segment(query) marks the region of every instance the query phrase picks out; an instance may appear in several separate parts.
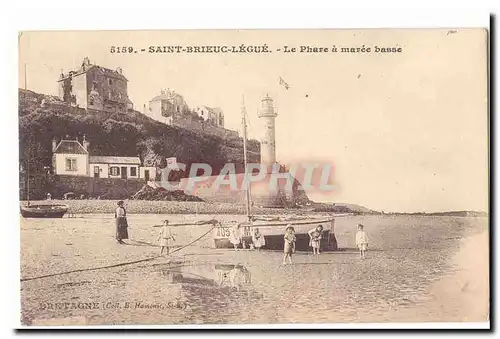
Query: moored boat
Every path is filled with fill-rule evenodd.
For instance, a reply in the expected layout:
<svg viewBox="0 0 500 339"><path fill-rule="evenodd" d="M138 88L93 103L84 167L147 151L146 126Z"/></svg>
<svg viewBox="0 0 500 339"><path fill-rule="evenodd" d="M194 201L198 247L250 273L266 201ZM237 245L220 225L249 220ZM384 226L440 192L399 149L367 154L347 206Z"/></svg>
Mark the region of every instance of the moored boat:
<svg viewBox="0 0 500 339"><path fill-rule="evenodd" d="M28 158L27 164L26 187L27 199L26 206L21 202L20 211L21 215L25 218L62 218L68 210L69 206L65 204L49 204L51 203L31 204L30 201L30 162Z"/></svg>
<svg viewBox="0 0 500 339"><path fill-rule="evenodd" d="M257 228L265 240L265 245L262 249L282 250L284 247L284 239L285 229L290 225L295 228L296 244L296 250L310 250L309 243L310 238L308 234L309 231L316 228L321 225L323 230L321 245L321 250L338 250L337 241L335 237L334 226L335 219L330 217L319 218L309 217L281 217L255 217L251 221L240 224L242 236L242 247L247 248L252 244L252 236ZM233 248L233 244L230 242L231 230L232 225L219 225L213 231L213 237L216 248Z"/></svg>
<svg viewBox="0 0 500 339"><path fill-rule="evenodd" d="M70 206L63 204L32 204L25 206L21 206L21 215L25 218L62 218L67 211Z"/></svg>
<svg viewBox="0 0 500 339"><path fill-rule="evenodd" d="M251 214L251 185L247 185L245 193L247 222L241 223L239 232L242 243L242 247L245 248L252 244L252 237L258 227L260 234L264 237L265 245L261 248L266 249L283 250L284 246L284 236L286 228L290 226L294 228L296 237L295 250L305 250L309 249L310 237L308 232L315 229L321 225L323 229L322 239L320 245L320 250L337 250L338 248L334 230L334 217L328 217L286 216L255 216ZM230 240L232 236L232 228L237 225L222 225L220 223L214 227L213 234L214 243L216 248L233 248L234 246ZM243 102L242 109L243 145L245 172L246 177L249 173L247 167L247 147L246 149L247 136L246 109ZM351 214L337 214L334 216L342 216Z"/></svg>

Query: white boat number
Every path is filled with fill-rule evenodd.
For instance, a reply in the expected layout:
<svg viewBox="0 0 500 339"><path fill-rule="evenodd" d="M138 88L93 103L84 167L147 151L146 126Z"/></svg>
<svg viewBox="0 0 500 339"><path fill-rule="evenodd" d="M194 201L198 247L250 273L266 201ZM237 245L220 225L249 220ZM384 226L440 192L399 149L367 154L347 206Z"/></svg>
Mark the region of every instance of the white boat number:
<svg viewBox="0 0 500 339"><path fill-rule="evenodd" d="M224 228L220 227L218 228L217 229L217 236L220 237L226 237L226 238L230 237L231 231L231 229L229 228ZM243 236L247 237L251 235L250 228L249 226L245 226L244 228L243 226Z"/></svg>
<svg viewBox="0 0 500 339"><path fill-rule="evenodd" d="M228 228L218 228L217 231L217 236L220 237L229 237L230 235L230 229Z"/></svg>

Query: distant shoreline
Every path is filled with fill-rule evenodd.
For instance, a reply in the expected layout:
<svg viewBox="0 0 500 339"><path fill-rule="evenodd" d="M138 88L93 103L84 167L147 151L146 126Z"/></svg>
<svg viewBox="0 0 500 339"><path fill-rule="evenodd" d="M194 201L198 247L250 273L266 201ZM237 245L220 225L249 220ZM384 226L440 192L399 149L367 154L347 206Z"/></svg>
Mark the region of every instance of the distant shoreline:
<svg viewBox="0 0 500 339"><path fill-rule="evenodd" d="M176 201L141 200L124 200L128 214L237 214L246 215L246 209L244 205L225 203L192 202ZM374 211L367 212L363 211L350 210L336 211L323 208L316 208L314 205L306 208L293 208L289 209L281 208L268 208L256 206L252 206L251 213L258 215L297 214L319 214L317 215L333 214L341 212L346 213L352 213L358 215L377 215L385 217L398 216L444 216L467 217L488 217L488 213L484 212L466 211L435 212L431 213L382 213ZM64 204L69 205L68 214L101 214L114 213L117 205L118 200L40 200L36 201L30 201L31 204ZM20 201L23 206L27 205L27 201Z"/></svg>

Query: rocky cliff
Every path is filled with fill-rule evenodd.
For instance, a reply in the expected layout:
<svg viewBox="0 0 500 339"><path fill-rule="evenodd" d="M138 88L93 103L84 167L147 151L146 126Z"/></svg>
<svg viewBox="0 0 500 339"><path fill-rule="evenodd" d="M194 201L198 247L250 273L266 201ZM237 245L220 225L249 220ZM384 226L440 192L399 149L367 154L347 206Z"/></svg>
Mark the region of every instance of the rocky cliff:
<svg viewBox="0 0 500 339"><path fill-rule="evenodd" d="M65 104L55 97L19 89L19 135L21 165L30 159L33 171L41 170L44 166L51 166L51 143L53 137L60 138L68 137L73 139L86 137L90 142L90 154L98 155L139 156L146 166L160 165L165 157L177 157L178 162L184 163L189 167L192 162L209 163L213 168L214 173L218 173L226 162L236 162L238 170L242 170L243 158L243 144L240 137L222 138L187 129L162 124L136 111L130 111L126 114L120 113L88 112L82 109ZM260 158L260 143L256 140L248 140L249 161L258 162Z"/></svg>
<svg viewBox="0 0 500 339"><path fill-rule="evenodd" d="M64 103L56 97L19 89L19 137L20 163L22 170L26 171L29 161L31 177L49 172L52 164L52 138L69 138L82 140L83 136L90 142L89 151L93 155L139 156L144 166L164 166L165 157L177 157L177 161L186 164L188 173L192 163L206 163L212 166L213 174L218 174L226 162L235 162L238 173L243 171L243 141L240 137L222 138L183 128L162 124L136 111L121 113L90 112ZM249 162L260 162L260 143L256 140L248 140Z"/></svg>

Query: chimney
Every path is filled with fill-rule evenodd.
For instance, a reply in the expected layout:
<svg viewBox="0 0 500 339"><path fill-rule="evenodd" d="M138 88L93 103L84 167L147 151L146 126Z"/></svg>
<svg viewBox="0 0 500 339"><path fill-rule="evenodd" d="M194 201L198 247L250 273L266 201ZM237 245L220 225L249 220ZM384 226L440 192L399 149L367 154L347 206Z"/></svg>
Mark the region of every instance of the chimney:
<svg viewBox="0 0 500 339"><path fill-rule="evenodd" d="M82 145L84 149L88 151L89 149L89 147L90 143L86 140L86 136L84 134L83 139L83 145Z"/></svg>
<svg viewBox="0 0 500 339"><path fill-rule="evenodd" d="M122 74L122 69L123 68L119 67L115 70L120 74Z"/></svg>
<svg viewBox="0 0 500 339"><path fill-rule="evenodd" d="M55 151L57 147L57 142L55 137L53 137L52 142L52 152L56 152Z"/></svg>
<svg viewBox="0 0 500 339"><path fill-rule="evenodd" d="M87 66L90 66L90 61L88 57L85 57L83 61L83 64Z"/></svg>

